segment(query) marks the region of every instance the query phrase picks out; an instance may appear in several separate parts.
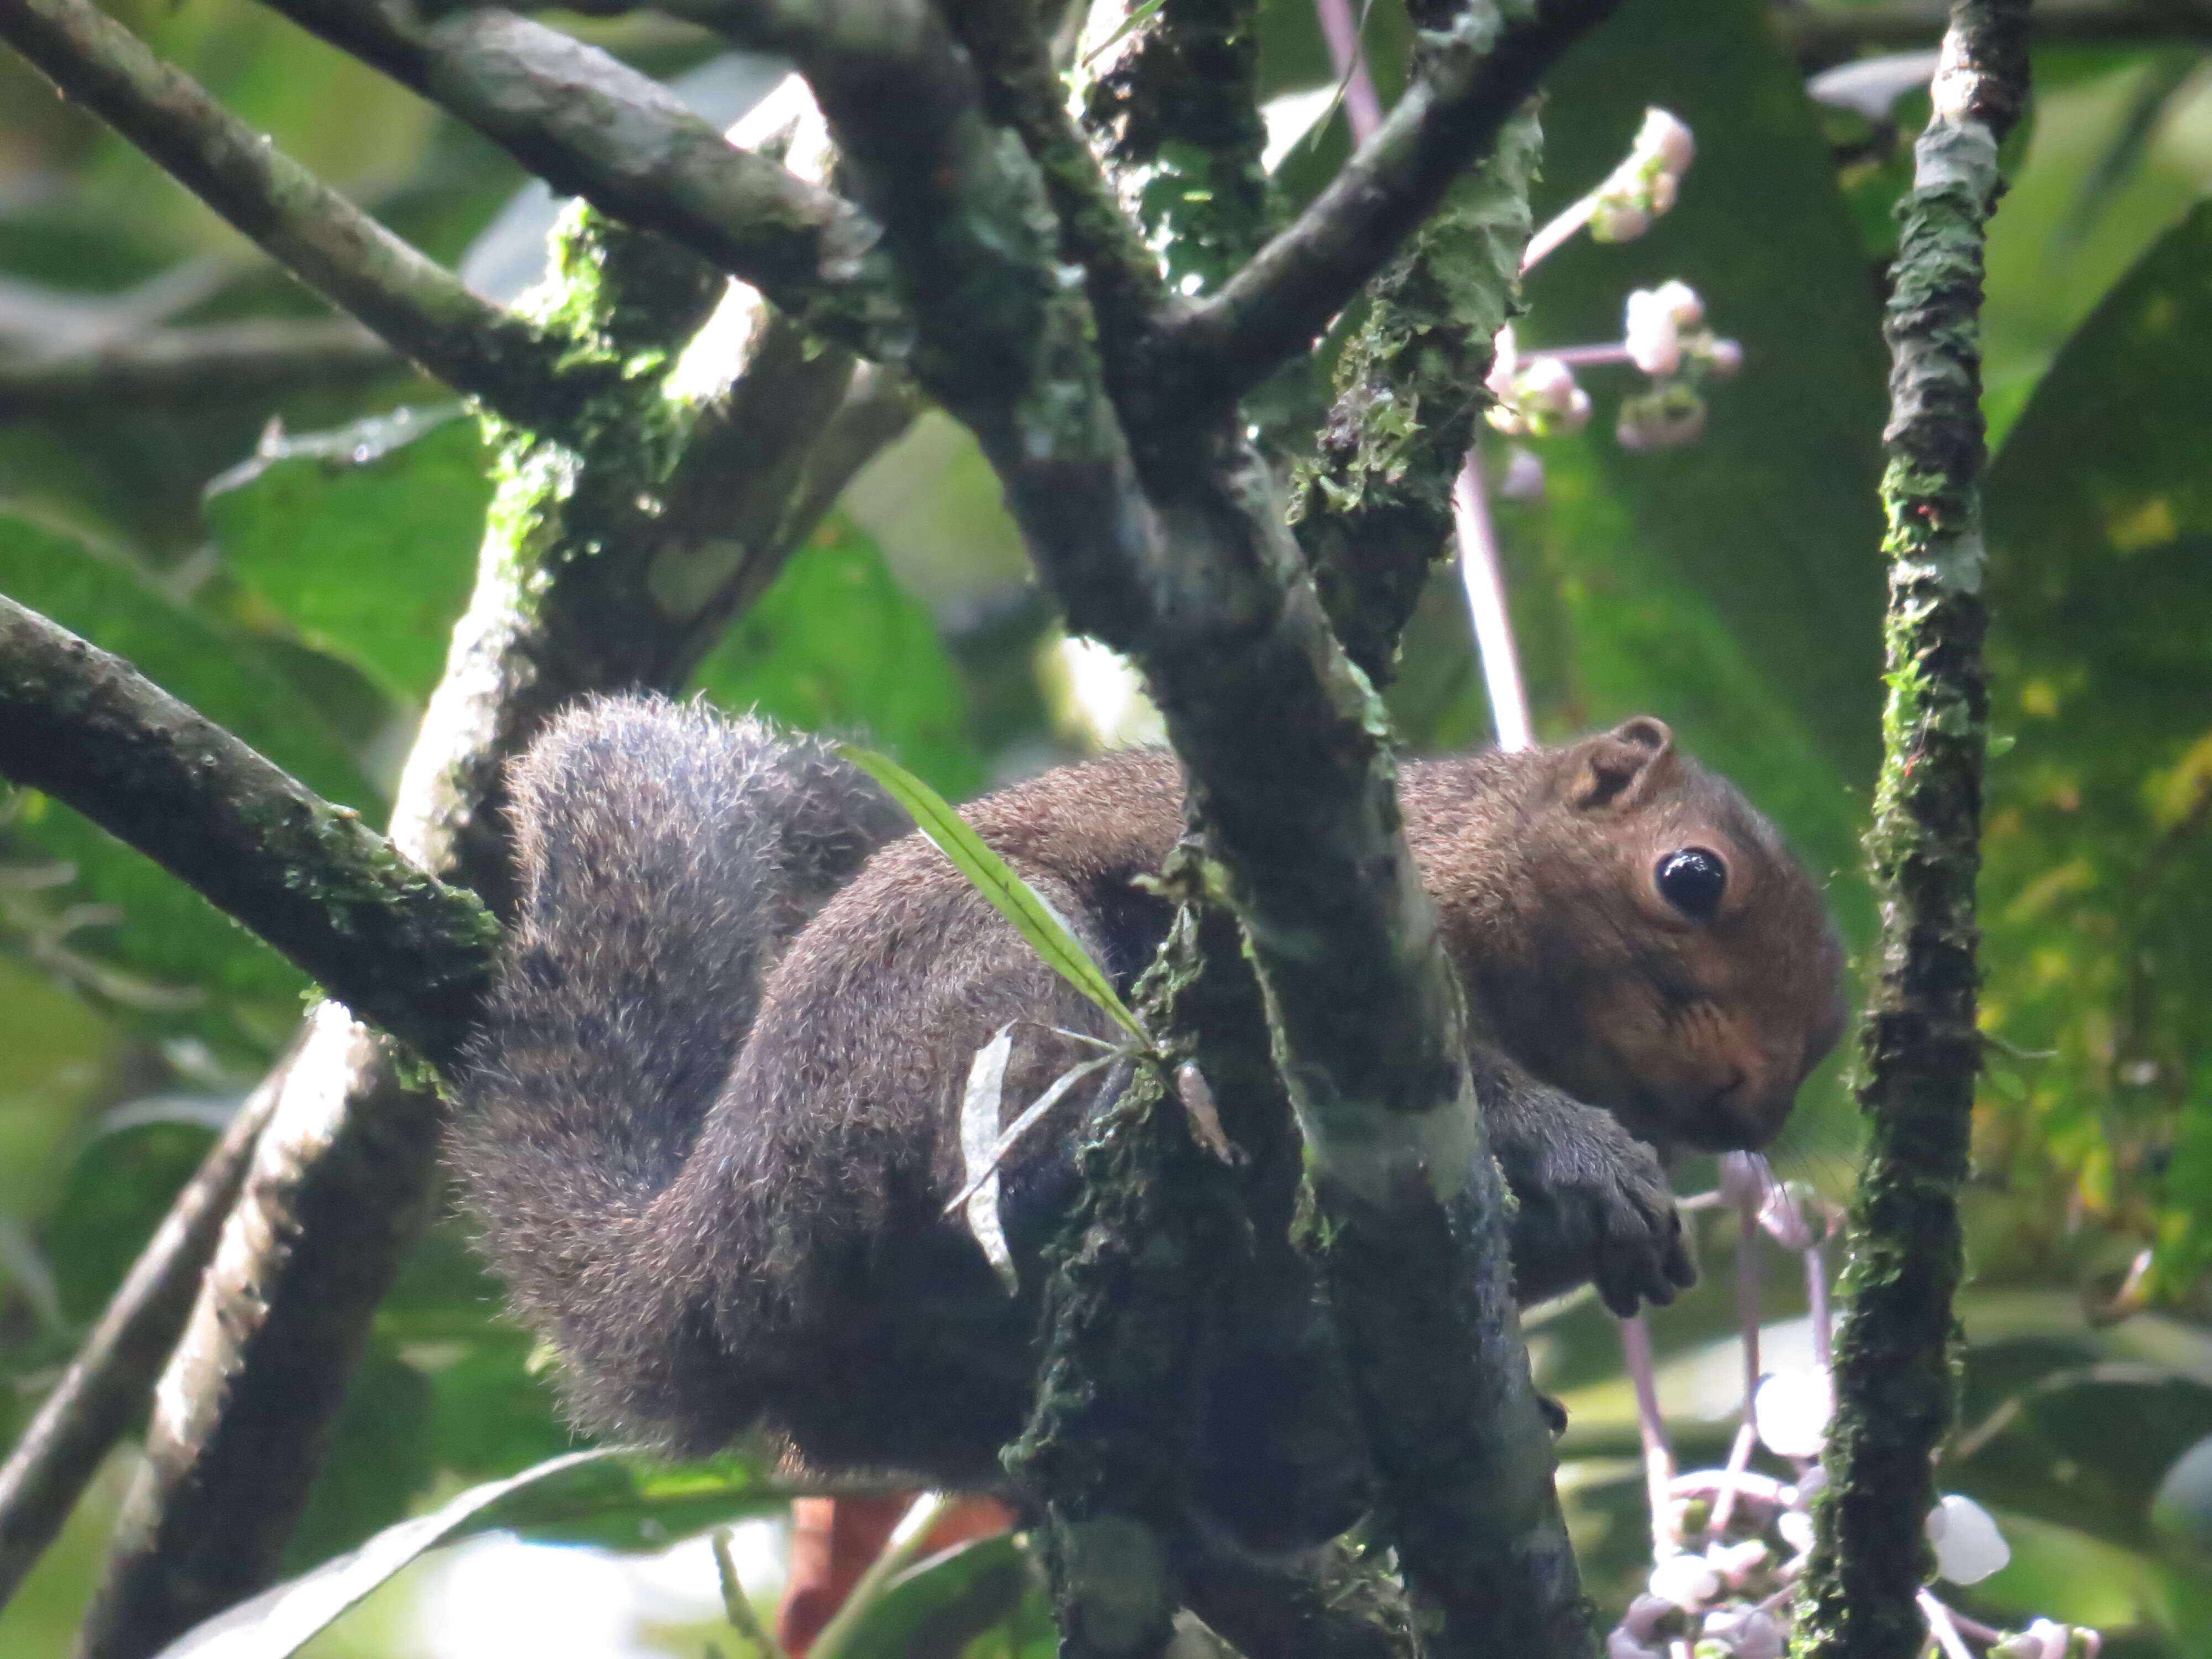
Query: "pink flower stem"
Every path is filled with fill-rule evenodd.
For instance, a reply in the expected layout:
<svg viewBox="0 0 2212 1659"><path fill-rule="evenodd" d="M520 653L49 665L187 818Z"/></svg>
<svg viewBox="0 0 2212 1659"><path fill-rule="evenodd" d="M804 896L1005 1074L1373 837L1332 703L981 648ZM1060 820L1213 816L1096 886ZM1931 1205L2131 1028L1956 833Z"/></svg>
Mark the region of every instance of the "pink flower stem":
<svg viewBox="0 0 2212 1659"><path fill-rule="evenodd" d="M1743 1420L1733 1442L1727 1469L1732 1476L1746 1469L1757 1437L1752 1408L1760 1376L1761 1282L1758 1251L1760 1195L1754 1187L1739 1200L1741 1227L1736 1261L1735 1291L1744 1371ZM1732 1483L1724 1486L1716 1502L1707 1528L1708 1536L1721 1537L1733 1515L1738 1488Z"/></svg>
<svg viewBox="0 0 2212 1659"><path fill-rule="evenodd" d="M1923 1588L1917 1598L1939 1646L1948 1659L1974 1659L1972 1653L1966 1646L1951 1612L1929 1592Z"/></svg>
<svg viewBox="0 0 2212 1659"><path fill-rule="evenodd" d="M1648 1327L1642 1314L1620 1322L1623 1355L1634 1391L1645 1466L1648 1500L1651 1510L1654 1560L1664 1560L1678 1552L1680 1541L1673 1526L1671 1494L1674 1468L1656 1395L1653 1354Z"/></svg>
<svg viewBox="0 0 2212 1659"><path fill-rule="evenodd" d="M1524 276L1550 253L1568 240L1591 219L1598 199L1595 191L1578 199L1530 237L1520 269Z"/></svg>
<svg viewBox="0 0 2212 1659"><path fill-rule="evenodd" d="M1481 472L1479 448L1470 448L1453 489L1453 505L1459 568L1466 593L1499 750L1510 751L1528 748L1533 742L1533 725L1508 608L1499 550Z"/></svg>
<svg viewBox="0 0 2212 1659"><path fill-rule="evenodd" d="M1344 82L1346 117L1355 143L1364 143L1381 123L1382 112L1379 99L1364 59L1357 22L1350 0L1315 0L1315 8L1340 79Z"/></svg>
<svg viewBox="0 0 2212 1659"><path fill-rule="evenodd" d="M1832 1338L1830 1291L1822 1245L1817 1239L1805 1248L1804 1261L1808 1290L1809 1318L1816 1364L1824 1371L1831 1370L1832 1363Z"/></svg>
<svg viewBox="0 0 2212 1659"><path fill-rule="evenodd" d="M1626 345L1621 342L1587 345L1527 349L1523 355L1526 361L1547 358L1573 367L1628 364L1634 362Z"/></svg>

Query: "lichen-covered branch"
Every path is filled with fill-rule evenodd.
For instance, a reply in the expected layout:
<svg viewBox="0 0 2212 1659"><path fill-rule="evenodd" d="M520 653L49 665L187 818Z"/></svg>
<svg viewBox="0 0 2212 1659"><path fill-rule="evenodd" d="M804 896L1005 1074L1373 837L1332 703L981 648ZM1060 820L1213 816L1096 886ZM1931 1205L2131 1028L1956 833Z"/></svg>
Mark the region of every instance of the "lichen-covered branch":
<svg viewBox="0 0 2212 1659"><path fill-rule="evenodd" d="M1486 388L1497 332L1514 310L1522 254L1531 232L1528 193L1540 153L1540 130L1532 110L1505 125L1494 153L1466 173L1406 250L1370 285L1370 312L1339 362L1337 398L1319 434L1315 456L1298 468L1293 484L1292 519L1322 598L1349 656L1379 685L1395 678L1397 642L1433 564L1449 544L1452 484L1491 397Z"/></svg>
<svg viewBox="0 0 2212 1659"><path fill-rule="evenodd" d="M1458 5L1441 8L1440 27L1425 30L1420 71L1377 131L1291 226L1270 242L1214 296L1176 321L1169 337L1188 384L1227 397L1248 389L1290 355L1305 349L1437 206L1468 166L1489 153L1501 131L1569 46L1611 13L1619 0L1525 0L1498 8Z"/></svg>
<svg viewBox="0 0 2212 1659"><path fill-rule="evenodd" d="M161 691L125 663L8 599L0 597L0 775L55 797L147 854L256 933L315 980L442 1066L456 1057L489 979L498 928L474 896L434 879L349 811L324 801L238 739Z"/></svg>
<svg viewBox="0 0 2212 1659"><path fill-rule="evenodd" d="M1907 49L1934 45L1946 33L1949 10L1943 0L1888 0L1887 3L1840 5L1777 5L1776 27L1785 43L1804 61L1812 64L1836 64L1869 51ZM2031 24L2031 37L2039 44L2152 45L2177 42L2212 43L2212 4L2206 0L2037 0Z"/></svg>
<svg viewBox="0 0 2212 1659"><path fill-rule="evenodd" d="M388 344L351 320L258 320L156 330L88 352L23 362L0 358L0 423L71 411L185 405L216 399L236 401L276 396L303 389L355 385L401 374L407 366Z"/></svg>
<svg viewBox="0 0 2212 1659"><path fill-rule="evenodd" d="M1082 128L1099 153L1118 201L1115 218L1130 226L1156 290L1155 313L1164 300L1157 271L1164 257L1170 290L1212 289L1251 257L1271 229L1267 183L1261 161L1266 133L1258 109L1259 21L1255 0L1172 0L1148 16L1133 16L1121 38L1095 50L1086 65L1091 78L1081 90Z"/></svg>
<svg viewBox="0 0 2212 1659"><path fill-rule="evenodd" d="M397 9L352 0L264 0L270 8L375 66L482 132L558 190L580 196L617 221L672 237L767 295L779 307L827 337L863 352L882 353L902 325L873 224L848 200L762 155L733 144L657 81L565 34L499 9L467 9L425 27Z"/></svg>
<svg viewBox="0 0 2212 1659"><path fill-rule="evenodd" d="M1885 496L1890 565L1884 763L1869 842L1884 917L1881 978L1863 1035L1867 1071L1859 1092L1871 1134L1855 1206L1850 1301L1835 1344L1836 1418L1826 1443L1828 1476L1798 1629L1797 1651L1822 1659L1911 1659L1927 1639L1916 1596L1933 1566L1922 1524L1935 1499L1930 1461L1952 1419L1954 1297L1962 1268L1957 1189L1966 1171L1972 1103L1978 1065L1975 908L1987 715L1980 484L1984 461L1978 330L1985 224L2002 190L1997 147L2027 101L2028 0L1956 0L1933 88L1934 117L1917 145L1886 328L1893 355Z"/></svg>
<svg viewBox="0 0 2212 1659"><path fill-rule="evenodd" d="M1168 298L1157 259L1137 227L1121 210L1097 157L1068 114L1065 86L1052 60L1037 9L1024 0L977 0L947 10L947 19L978 65L986 112L1019 137L1040 171L1059 222L1065 255L1085 271L1090 300L1102 332L1109 340L1108 365L1140 343Z"/></svg>
<svg viewBox="0 0 2212 1659"><path fill-rule="evenodd" d="M562 384L539 335L528 323L477 297L453 276L388 231L225 111L198 83L156 58L137 38L85 0L5 0L0 6L0 33L65 94L92 109L293 273L446 384L523 418L543 417Z"/></svg>

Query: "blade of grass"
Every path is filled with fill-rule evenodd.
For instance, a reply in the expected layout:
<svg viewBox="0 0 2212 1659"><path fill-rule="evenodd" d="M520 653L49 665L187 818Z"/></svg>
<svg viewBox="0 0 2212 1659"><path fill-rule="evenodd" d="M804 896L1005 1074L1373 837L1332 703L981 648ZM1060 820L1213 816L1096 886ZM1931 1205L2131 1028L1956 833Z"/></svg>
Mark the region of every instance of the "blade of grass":
<svg viewBox="0 0 2212 1659"><path fill-rule="evenodd" d="M1104 1011L1149 1050L1155 1047L1148 1032L1121 998L1109 978L1052 906L986 844L951 805L922 781L881 753L842 744L837 752L875 778L914 818L922 832L1031 945L1048 964Z"/></svg>

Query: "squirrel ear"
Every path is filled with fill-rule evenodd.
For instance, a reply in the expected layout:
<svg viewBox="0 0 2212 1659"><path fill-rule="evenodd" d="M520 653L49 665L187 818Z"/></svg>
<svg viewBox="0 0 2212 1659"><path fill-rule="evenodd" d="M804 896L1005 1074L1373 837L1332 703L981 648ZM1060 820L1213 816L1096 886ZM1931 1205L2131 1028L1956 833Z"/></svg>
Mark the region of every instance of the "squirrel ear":
<svg viewBox="0 0 2212 1659"><path fill-rule="evenodd" d="M1671 730L1662 721L1650 716L1637 716L1607 732L1583 740L1568 751L1567 799L1577 807L1589 810L1627 808L1648 794L1674 752Z"/></svg>

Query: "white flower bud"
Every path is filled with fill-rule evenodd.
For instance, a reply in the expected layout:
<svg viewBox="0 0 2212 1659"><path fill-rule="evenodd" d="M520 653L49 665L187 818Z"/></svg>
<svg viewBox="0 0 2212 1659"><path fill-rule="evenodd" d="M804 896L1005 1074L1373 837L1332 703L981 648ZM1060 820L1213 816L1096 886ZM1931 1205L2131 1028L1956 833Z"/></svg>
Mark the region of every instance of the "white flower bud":
<svg viewBox="0 0 2212 1659"><path fill-rule="evenodd" d="M1706 1559L1731 1589L1741 1590L1747 1578L1765 1563L1771 1553L1765 1544L1755 1538L1744 1540L1734 1544L1712 1544L1708 1547Z"/></svg>
<svg viewBox="0 0 2212 1659"><path fill-rule="evenodd" d="M1718 1609L1706 1615L1703 1634L1723 1644L1739 1659L1780 1659L1784 1645L1780 1623L1769 1613L1754 1607Z"/></svg>
<svg viewBox="0 0 2212 1659"><path fill-rule="evenodd" d="M1633 1598L1620 1626L1640 1644L1663 1646L1668 1640L1683 1633L1685 1624L1682 1609L1669 1600L1646 1593Z"/></svg>
<svg viewBox="0 0 2212 1659"><path fill-rule="evenodd" d="M1698 352L1710 374L1716 379L1731 379L1740 372L1744 359L1741 344L1735 340L1705 335L1701 341Z"/></svg>
<svg viewBox="0 0 2212 1659"><path fill-rule="evenodd" d="M1636 157L1658 160L1667 172L1677 175L1686 172L1695 158L1696 149L1693 134L1685 123L1663 108L1648 107L1632 149Z"/></svg>
<svg viewBox="0 0 2212 1659"><path fill-rule="evenodd" d="M1662 305L1678 330L1694 329L1704 320L1705 313L1702 300L1687 284L1677 279L1670 279L1654 292L1659 303Z"/></svg>
<svg viewBox="0 0 2212 1659"><path fill-rule="evenodd" d="M1519 371L1519 356L1515 331L1510 323L1499 328L1494 340L1493 364L1485 381L1488 390L1500 400L1509 400L1513 395L1514 383Z"/></svg>
<svg viewBox="0 0 2212 1659"><path fill-rule="evenodd" d="M1504 474L1498 483L1497 492L1502 499L1517 501L1541 500L1545 491L1546 476L1542 461L1534 452L1523 447L1515 445L1508 452Z"/></svg>
<svg viewBox="0 0 2212 1659"><path fill-rule="evenodd" d="M1754 1397L1753 1418L1759 1439L1779 1456L1809 1459L1819 1455L1834 1407L1829 1376L1819 1370L1783 1370L1769 1376L1760 1384Z"/></svg>
<svg viewBox="0 0 2212 1659"><path fill-rule="evenodd" d="M1601 243L1619 243L1638 239L1649 229L1652 216L1641 201L1609 194L1601 198L1593 206L1588 228L1591 240Z"/></svg>
<svg viewBox="0 0 2212 1659"><path fill-rule="evenodd" d="M1679 187L1676 174L1662 170L1652 177L1647 188L1649 211L1654 218L1663 216L1670 210L1678 199Z"/></svg>
<svg viewBox="0 0 2212 1659"><path fill-rule="evenodd" d="M1625 307L1624 347L1632 361L1648 375L1660 377L1674 374L1680 366L1681 352L1678 325L1664 290L1632 290Z"/></svg>
<svg viewBox="0 0 2212 1659"><path fill-rule="evenodd" d="M1648 1585L1651 1595L1670 1602L1687 1612L1697 1612L1719 1595L1722 1587L1720 1577L1703 1557L1680 1553L1654 1566Z"/></svg>
<svg viewBox="0 0 2212 1659"><path fill-rule="evenodd" d="M1607 1659L1665 1659L1661 1650L1638 1643L1625 1627L1616 1626L1608 1635L1607 1640Z"/></svg>
<svg viewBox="0 0 2212 1659"><path fill-rule="evenodd" d="M2010 1560L2009 1547L1990 1515L1973 1500L1959 1495L1944 1495L1925 1521L1926 1534L1935 1550L1938 1576L1954 1583L1968 1586L2002 1569Z"/></svg>
<svg viewBox="0 0 2212 1659"><path fill-rule="evenodd" d="M1563 415L1571 408L1577 386L1571 367L1556 358L1539 356L1530 361L1522 372L1516 384L1514 400L1529 411L1547 415Z"/></svg>
<svg viewBox="0 0 2212 1659"><path fill-rule="evenodd" d="M1810 1553L1814 1540L1814 1524L1810 1515L1802 1510L1788 1509L1777 1516L1776 1528L1784 1540L1796 1554L1802 1557Z"/></svg>
<svg viewBox="0 0 2212 1659"><path fill-rule="evenodd" d="M1723 1153L1717 1160L1718 1179L1718 1196L1725 1206L1736 1209L1762 1199L1770 1183L1762 1160L1754 1154L1735 1152Z"/></svg>

